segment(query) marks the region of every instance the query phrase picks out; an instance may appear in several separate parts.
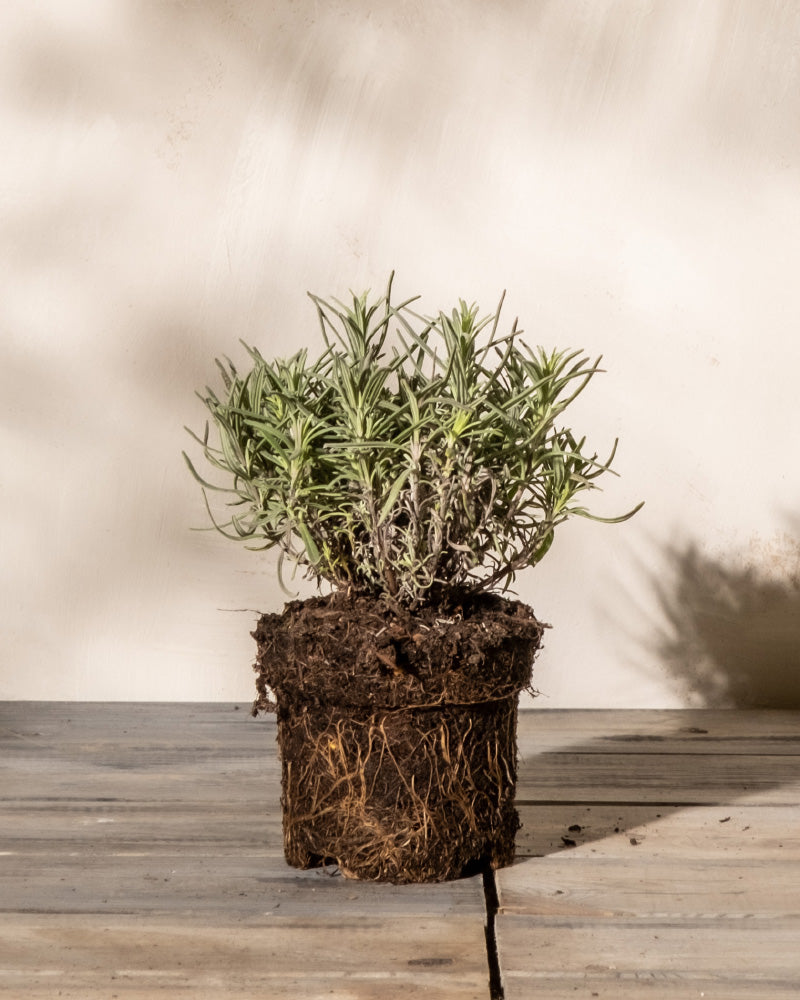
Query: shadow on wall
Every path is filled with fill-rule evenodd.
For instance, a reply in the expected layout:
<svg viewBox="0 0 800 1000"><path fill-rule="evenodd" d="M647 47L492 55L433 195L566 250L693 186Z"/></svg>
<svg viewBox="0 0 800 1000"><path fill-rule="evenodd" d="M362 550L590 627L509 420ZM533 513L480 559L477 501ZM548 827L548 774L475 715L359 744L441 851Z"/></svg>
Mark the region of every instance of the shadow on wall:
<svg viewBox="0 0 800 1000"><path fill-rule="evenodd" d="M681 681L685 692L696 704L713 707L800 709L800 542L784 535L780 544L763 547L757 562L749 552L736 559L719 560L702 553L694 543L667 553L673 574L672 586L658 586L658 595L666 623L658 642L658 651L665 666Z"/></svg>

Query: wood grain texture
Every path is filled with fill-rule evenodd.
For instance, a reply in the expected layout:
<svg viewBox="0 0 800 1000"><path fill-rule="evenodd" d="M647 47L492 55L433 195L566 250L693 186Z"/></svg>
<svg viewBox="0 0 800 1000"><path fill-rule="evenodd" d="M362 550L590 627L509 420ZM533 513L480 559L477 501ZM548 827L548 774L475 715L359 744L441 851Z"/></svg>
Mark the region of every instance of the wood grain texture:
<svg viewBox="0 0 800 1000"><path fill-rule="evenodd" d="M643 754L662 751L700 753L787 753L796 755L800 750L800 717L797 711L764 710L732 711L704 710L585 710L578 713L571 710L530 709L519 714L519 746L528 754L557 750L571 750L591 754L617 752Z"/></svg>
<svg viewBox="0 0 800 1000"><path fill-rule="evenodd" d="M669 976L683 980L683 990L695 978L719 983L779 981L786 988L797 985L799 930L798 921L734 921L727 923L686 918L655 922L631 920L577 921L571 918L541 918L510 914L502 918L502 951L505 983L533 983L541 979L591 976L611 981L634 977L657 980ZM507 996L530 996L521 989L508 991ZM510 955L518 962L517 968L509 968Z"/></svg>
<svg viewBox="0 0 800 1000"><path fill-rule="evenodd" d="M696 753L603 754L593 755L580 752L544 753L534 759L526 758L520 766L519 802L550 801L664 803L680 805L725 804L733 801L753 804L800 805L800 757L792 755L763 756L744 753L719 755Z"/></svg>
<svg viewBox="0 0 800 1000"><path fill-rule="evenodd" d="M386 886L348 881L332 872L290 870L282 859L279 774L273 719L252 720L243 706L0 703L0 996L13 1000L143 998L210 1000L272 996L294 999L375 1000L386 997L489 998L483 887L478 878L437 886ZM797 995L800 978L800 808L797 801L800 714L777 712L529 712L520 715L520 860L496 874L499 905L495 928L506 999L715 997L719 1000L780 1000Z"/></svg>
<svg viewBox="0 0 800 1000"><path fill-rule="evenodd" d="M308 997L375 998L390 995L485 999L487 993L483 934L480 920L454 915L448 920L410 916L360 918L328 911L327 915L310 912L303 918L263 918L235 923L228 916L205 922L181 916L84 917L67 921L57 916L0 918L0 994L26 999L59 996L85 1000L138 997Z"/></svg>
<svg viewBox="0 0 800 1000"><path fill-rule="evenodd" d="M522 822L517 864L497 874L499 906L496 934L506 1000L538 997L559 1000L569 997L646 998L715 997L721 1000L780 1000L799 994L800 968L800 714L788 712L526 712L520 722L521 777L518 792Z"/></svg>
<svg viewBox="0 0 800 1000"><path fill-rule="evenodd" d="M236 996L325 997L370 1000L397 992L407 997L486 998L488 989L483 888L479 877L439 886L392 886L350 882L330 871L295 871L283 861L279 802L280 788L273 719L253 720L232 706L96 705L4 704L0 714L0 996L21 1000L58 996L87 1000L165 996L206 1000Z"/></svg>
<svg viewBox="0 0 800 1000"><path fill-rule="evenodd" d="M595 1000L708 1000L797 1000L798 990L784 981L766 978L756 981L751 978L746 980L705 978L674 973L655 972L613 976L602 978L597 973L588 972L577 979L569 974L562 977L529 977L527 981L516 982L514 978L508 979L508 997L524 997L528 1000Z"/></svg>
<svg viewBox="0 0 800 1000"><path fill-rule="evenodd" d="M532 803L519 807L523 826L517 836L517 858L540 857L559 853L573 857L616 857L634 863L643 858L670 858L680 865L686 858L709 859L800 860L800 830L798 826L798 806L787 806L726 804L685 807L668 803L632 804L594 804L566 803L542 805Z"/></svg>
<svg viewBox="0 0 800 1000"><path fill-rule="evenodd" d="M800 861L765 863L761 860L744 863L649 858L641 855L636 858L574 858L563 856L525 861L498 874L500 914L522 914L545 917L558 916L585 918L639 918L643 920L702 919L720 922L750 918L766 921L800 920Z"/></svg>

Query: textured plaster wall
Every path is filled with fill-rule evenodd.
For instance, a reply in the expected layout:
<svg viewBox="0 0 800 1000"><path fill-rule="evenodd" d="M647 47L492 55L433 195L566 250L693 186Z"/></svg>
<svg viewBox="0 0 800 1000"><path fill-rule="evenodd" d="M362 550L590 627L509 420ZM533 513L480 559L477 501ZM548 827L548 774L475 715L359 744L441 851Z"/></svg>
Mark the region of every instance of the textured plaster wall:
<svg viewBox="0 0 800 1000"><path fill-rule="evenodd" d="M0 11L0 406L2 442L0 485L0 698L249 700L252 610L281 608L272 560L188 527L206 523L200 496L181 463L185 423L199 427L204 412L192 392L212 377L215 354L242 359L240 337L275 355L319 343L306 289L325 294L381 287L394 267L399 292L420 293L431 310L462 296L491 308L506 287L508 318L518 314L532 341L603 353L607 370L575 409L574 420L601 452L620 436L619 473L595 502L598 513L613 514L644 498L648 506L623 527L567 524L543 565L519 578L518 591L553 627L535 673L542 707L800 703L800 481L797 373L800 366L800 6L778 0L576 0L572 2L253 2L228 0L41 0L4 5Z"/></svg>

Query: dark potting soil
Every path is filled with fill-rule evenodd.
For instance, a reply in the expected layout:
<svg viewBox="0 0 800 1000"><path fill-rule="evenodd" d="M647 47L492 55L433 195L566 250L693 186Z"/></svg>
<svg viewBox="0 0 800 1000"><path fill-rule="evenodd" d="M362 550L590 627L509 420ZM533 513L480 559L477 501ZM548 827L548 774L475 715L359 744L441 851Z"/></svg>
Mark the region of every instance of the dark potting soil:
<svg viewBox="0 0 800 1000"><path fill-rule="evenodd" d="M544 629L527 606L495 596L485 596L412 615L371 600L338 595L288 604L282 614L262 615L254 635L258 644L256 712L277 708L282 770L284 845L287 861L300 869L333 862L348 876L392 882L437 881L511 863L519 820L513 804L517 762L516 725L518 692L530 686L532 663Z"/></svg>
<svg viewBox="0 0 800 1000"><path fill-rule="evenodd" d="M258 645L255 714L274 708L266 688L277 694L279 703L300 697L311 703L392 707L445 703L469 704L502 698L530 686L533 657L546 626L536 620L531 607L490 593L413 613L364 597L351 597L339 591L329 596L288 603L281 614L263 614L253 635Z"/></svg>

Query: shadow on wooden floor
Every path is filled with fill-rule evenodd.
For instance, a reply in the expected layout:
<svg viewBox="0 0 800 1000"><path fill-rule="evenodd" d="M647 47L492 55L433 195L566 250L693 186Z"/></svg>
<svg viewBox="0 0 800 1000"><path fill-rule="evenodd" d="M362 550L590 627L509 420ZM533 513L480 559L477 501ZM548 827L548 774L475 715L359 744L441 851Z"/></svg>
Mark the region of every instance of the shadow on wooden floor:
<svg viewBox="0 0 800 1000"><path fill-rule="evenodd" d="M800 967L796 944L800 927L800 838L796 835L800 793L800 714L786 711L695 710L646 712L527 712L520 719L521 764L518 803L524 825L518 837L518 862L496 874L498 905L494 926L498 965L505 999L596 997L602 1000L667 1000L691 996L746 1000L784 1000L797 995Z"/></svg>
<svg viewBox="0 0 800 1000"><path fill-rule="evenodd" d="M738 713L702 710L648 711L592 711L579 714L583 739L569 729L576 713L536 710L521 713L519 727L520 763L517 802L523 825L518 837L518 857L541 857L589 846L593 853L600 850L596 842L604 841L603 851L630 851L644 844L648 826L659 826L683 811L701 809L717 816L718 826L709 828L718 844L735 830L725 825L730 804L789 807L796 805L800 783L800 735L796 712L768 710L748 712L748 718L759 724L758 738L738 728Z"/></svg>

